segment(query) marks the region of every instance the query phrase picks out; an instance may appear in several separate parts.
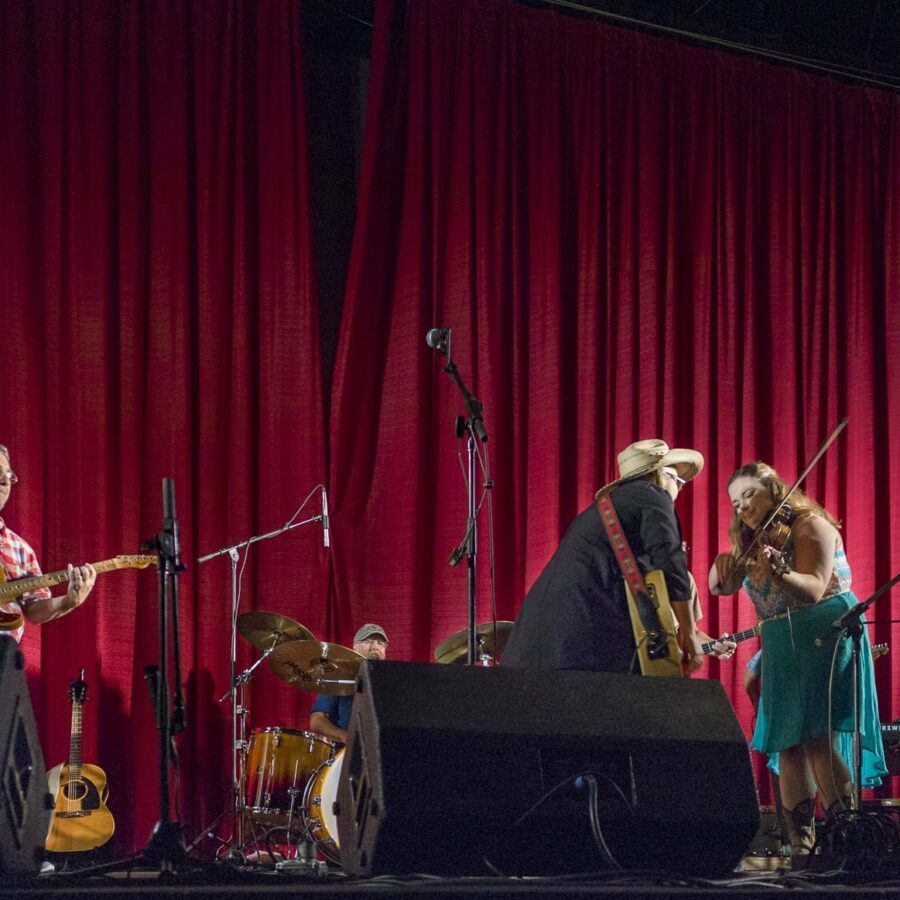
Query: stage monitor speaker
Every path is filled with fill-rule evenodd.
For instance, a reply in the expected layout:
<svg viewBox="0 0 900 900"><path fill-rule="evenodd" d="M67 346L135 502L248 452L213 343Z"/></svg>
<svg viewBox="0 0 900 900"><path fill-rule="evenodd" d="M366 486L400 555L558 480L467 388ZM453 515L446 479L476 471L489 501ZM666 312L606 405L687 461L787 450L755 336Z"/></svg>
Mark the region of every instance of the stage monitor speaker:
<svg viewBox="0 0 900 900"><path fill-rule="evenodd" d="M24 673L24 657L12 637L0 636L0 872L14 874L36 874L40 871L44 844L48 829L52 799L49 793L43 755L36 734L36 728Z"/></svg>
<svg viewBox="0 0 900 900"><path fill-rule="evenodd" d="M428 873L444 875L550 875L624 868L713 876L730 874L751 842L761 821L747 742L719 682L579 672L365 661L358 681L335 807L342 867L353 875Z"/></svg>

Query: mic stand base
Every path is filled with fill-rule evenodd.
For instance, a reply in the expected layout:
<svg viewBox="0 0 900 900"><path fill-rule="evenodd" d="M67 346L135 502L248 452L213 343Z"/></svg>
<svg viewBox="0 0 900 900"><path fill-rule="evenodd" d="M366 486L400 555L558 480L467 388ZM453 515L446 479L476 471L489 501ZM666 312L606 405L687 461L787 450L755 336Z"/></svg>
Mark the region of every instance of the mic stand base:
<svg viewBox="0 0 900 900"><path fill-rule="evenodd" d="M175 872L184 868L187 861L187 856L183 841L182 829L179 822L160 822L156 823L147 846L140 852L140 858L144 863L157 868L162 872Z"/></svg>

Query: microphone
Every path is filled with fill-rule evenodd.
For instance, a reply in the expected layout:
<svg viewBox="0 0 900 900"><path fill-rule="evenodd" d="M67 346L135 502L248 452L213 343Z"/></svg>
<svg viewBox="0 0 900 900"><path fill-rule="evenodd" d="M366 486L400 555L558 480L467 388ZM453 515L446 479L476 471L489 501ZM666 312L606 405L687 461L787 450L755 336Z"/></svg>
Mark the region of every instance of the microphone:
<svg viewBox="0 0 900 900"><path fill-rule="evenodd" d="M448 328L432 328L426 334L426 342L429 347L440 352L446 356L448 352L451 330Z"/></svg>
<svg viewBox="0 0 900 900"><path fill-rule="evenodd" d="M323 542L324 548L330 548L331 544L330 539L330 531L329 512L327 492L323 486L321 493L322 508Z"/></svg>

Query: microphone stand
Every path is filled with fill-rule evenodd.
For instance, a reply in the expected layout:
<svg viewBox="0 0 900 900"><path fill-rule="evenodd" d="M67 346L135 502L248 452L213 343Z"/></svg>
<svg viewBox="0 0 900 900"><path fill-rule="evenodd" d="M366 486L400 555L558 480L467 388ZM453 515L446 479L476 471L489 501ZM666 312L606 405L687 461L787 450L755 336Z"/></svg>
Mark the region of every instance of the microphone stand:
<svg viewBox="0 0 900 900"><path fill-rule="evenodd" d="M443 369L456 385L463 397L468 416L457 427L457 438L467 432L467 522L465 536L457 549L451 555L449 562L454 566L464 553L467 557L468 624L467 629L467 665L476 665L478 650L476 627L476 571L477 541L476 462L477 458L476 441L488 442L488 434L484 425L482 404L468 391L459 374L457 367L450 359L449 339L435 347L448 359ZM485 489L491 489L493 485L488 473L485 475Z"/></svg>
<svg viewBox="0 0 900 900"><path fill-rule="evenodd" d="M862 618L868 608L900 580L900 572L863 602L858 604L846 612L830 626L829 630L836 629L841 632L838 641L844 638L852 639L852 676L854 725L852 747L852 778L850 802L850 809L828 824L833 826L842 819L846 820L839 826L845 829L840 836L845 845L844 851L876 846L878 842L870 840L871 836L866 830L862 810L862 732L861 689L862 685L861 644L864 629ZM839 829L835 827L827 830L833 832ZM854 828L860 829L858 834L853 833ZM878 818L879 813L873 813L872 817ZM831 834L832 843L836 835Z"/></svg>
<svg viewBox="0 0 900 900"><path fill-rule="evenodd" d="M831 627L842 631L841 637L850 638L853 642L853 686L854 708L853 769L854 776L851 799L852 806L855 811L861 810L862 755L861 740L861 705L860 701L861 673L860 644L864 630L861 619L867 609L900 580L900 572L882 586L866 600L844 613Z"/></svg>
<svg viewBox="0 0 900 900"><path fill-rule="evenodd" d="M187 727L181 677L178 614L178 575L187 568L181 564L177 522L175 510L174 481L170 478L163 478L162 483L164 517L161 531L143 546L142 550L156 549L158 556L159 635L159 670L150 681L155 703L157 728L159 732L159 766L160 818L154 827L146 848L139 854L141 858L158 866L161 873L172 873L185 862L181 823L170 817L169 761L173 751L172 738ZM170 606L175 687L173 698L173 710L170 717L168 691L168 638Z"/></svg>
<svg viewBox="0 0 900 900"><path fill-rule="evenodd" d="M244 540L199 557L196 562L200 564L226 554L230 561L231 582L230 689L217 700L221 702L230 697L231 702L232 760L232 793L230 814L232 823L230 839L220 849L227 847L227 851L222 858L241 866L245 860L242 849L244 845L243 796L245 773L243 765L248 748L246 737L246 718L248 710L244 700L244 688L257 667L275 647L268 649L250 668L236 675L237 656L238 563L241 549L302 526L323 520L323 515L317 515ZM210 827L204 828L195 843L210 832L224 816L219 816ZM240 701L236 689L240 688Z"/></svg>

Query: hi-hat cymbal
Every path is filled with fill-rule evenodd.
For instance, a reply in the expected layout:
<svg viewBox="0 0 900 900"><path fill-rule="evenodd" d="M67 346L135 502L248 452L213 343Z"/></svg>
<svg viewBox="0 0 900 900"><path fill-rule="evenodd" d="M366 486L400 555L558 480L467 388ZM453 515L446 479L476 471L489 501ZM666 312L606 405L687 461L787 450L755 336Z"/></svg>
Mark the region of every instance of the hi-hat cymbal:
<svg viewBox="0 0 900 900"><path fill-rule="evenodd" d="M267 650L284 642L315 640L314 635L304 626L289 618L275 613L260 611L250 611L239 616L237 620L237 628L243 637L260 649Z"/></svg>
<svg viewBox="0 0 900 900"><path fill-rule="evenodd" d="M502 620L495 622L486 622L476 625L476 640L478 653L496 658L502 653L514 622ZM468 652L468 629L463 629L447 638L439 644L434 653L435 660L440 663L452 663L466 660ZM494 641L494 626L496 625L496 645Z"/></svg>
<svg viewBox="0 0 900 900"><path fill-rule="evenodd" d="M284 642L275 649L268 658L269 664L277 676L291 685L301 689L329 695L349 695L353 693L355 681L364 657L343 645L309 640Z"/></svg>

